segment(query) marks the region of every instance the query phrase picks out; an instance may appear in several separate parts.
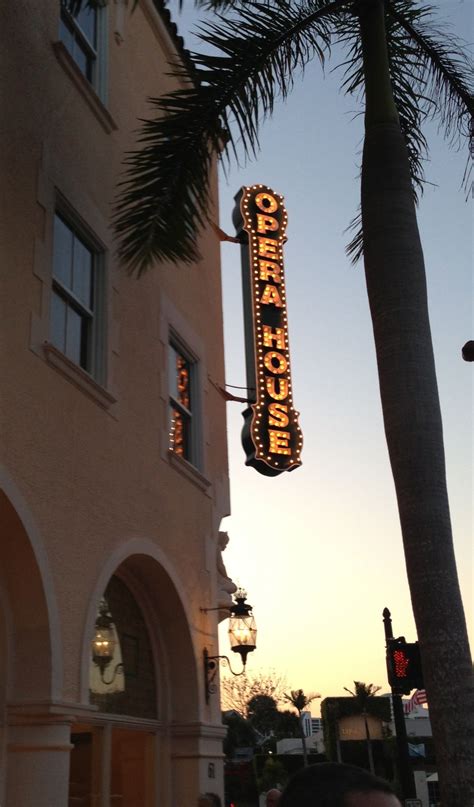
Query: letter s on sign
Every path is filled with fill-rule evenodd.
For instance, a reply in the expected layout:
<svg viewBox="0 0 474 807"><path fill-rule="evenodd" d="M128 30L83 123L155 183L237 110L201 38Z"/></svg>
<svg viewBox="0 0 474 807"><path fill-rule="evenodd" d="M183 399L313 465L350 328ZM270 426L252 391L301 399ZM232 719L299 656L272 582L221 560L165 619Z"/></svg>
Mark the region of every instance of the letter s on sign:
<svg viewBox="0 0 474 807"><path fill-rule="evenodd" d="M275 403L271 403L268 407L269 418L268 422L270 426L276 426L281 428L286 427L289 423L289 418L287 414L288 410L288 406L283 404Z"/></svg>

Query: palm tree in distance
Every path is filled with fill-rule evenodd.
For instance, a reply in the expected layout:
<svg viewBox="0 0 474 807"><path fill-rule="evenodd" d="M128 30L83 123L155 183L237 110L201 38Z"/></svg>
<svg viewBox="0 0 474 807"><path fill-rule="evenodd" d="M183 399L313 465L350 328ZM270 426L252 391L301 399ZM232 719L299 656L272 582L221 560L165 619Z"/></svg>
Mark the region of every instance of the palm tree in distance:
<svg viewBox="0 0 474 807"><path fill-rule="evenodd" d="M369 767L371 773L375 775L375 769L374 765L372 744L368 722L368 716L370 713L370 706L375 695L380 691L381 687L372 684L368 684L358 681L354 681L354 691L344 687L344 690L356 699L357 706L360 714L364 720L365 733L368 753Z"/></svg>
<svg viewBox="0 0 474 807"><path fill-rule="evenodd" d="M210 55L192 54L186 65L174 69L189 81L180 88L154 101L157 117L143 124L139 150L127 157L127 172L118 199L115 222L120 243L119 254L130 270L140 274L155 261L194 261L198 255L197 238L209 215L209 174L215 155L231 158L241 149L247 156L257 152L260 121L272 113L277 96L286 97L302 67L316 56L323 64L334 42L346 48L342 88L364 102L365 136L362 162L360 225L348 249L353 257L363 254L367 289L373 327L385 430L398 504L409 586L420 645L443 802L453 807L474 803L474 697L470 651L455 562L447 490L441 418L428 313L425 270L415 211L415 195L422 185L422 161L427 145L420 127L425 116L436 117L449 140L463 141L474 134L472 123L474 109L469 58L456 40L434 26L429 8L414 0L275 0L235 2L216 0L198 5L226 8L226 18L219 16L199 34Z"/></svg>
<svg viewBox="0 0 474 807"><path fill-rule="evenodd" d="M304 766L306 767L308 763L307 747L303 721L303 713L314 700L321 697L319 694L311 693L306 696L301 688L297 690L291 690L289 694L284 693L284 699L289 703L297 710L299 719L303 753Z"/></svg>

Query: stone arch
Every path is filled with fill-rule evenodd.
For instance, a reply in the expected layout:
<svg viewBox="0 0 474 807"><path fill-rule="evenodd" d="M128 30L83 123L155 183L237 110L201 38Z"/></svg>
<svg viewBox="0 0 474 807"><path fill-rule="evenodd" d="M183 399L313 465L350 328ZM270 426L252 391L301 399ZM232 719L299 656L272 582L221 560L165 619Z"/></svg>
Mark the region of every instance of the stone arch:
<svg viewBox="0 0 474 807"><path fill-rule="evenodd" d="M158 712L161 719L187 723L199 720L198 674L192 636L187 616L189 609L186 604L186 598L179 584L177 576L163 552L152 541L135 539L116 550L106 563L97 580L90 599L83 636L81 671L81 699L83 703L88 701L89 685L90 643L94 628L98 604L111 577L115 574L126 583L141 609L149 630L155 658L158 689ZM162 698L165 690L167 698Z"/></svg>
<svg viewBox="0 0 474 807"><path fill-rule="evenodd" d="M2 591L4 618L8 627L8 671L7 695L9 700L16 701L24 699L42 701L60 698L62 683L61 642L55 594L47 556L40 534L30 510L19 490L4 470L0 467L0 520L1 528L0 551L0 587Z"/></svg>

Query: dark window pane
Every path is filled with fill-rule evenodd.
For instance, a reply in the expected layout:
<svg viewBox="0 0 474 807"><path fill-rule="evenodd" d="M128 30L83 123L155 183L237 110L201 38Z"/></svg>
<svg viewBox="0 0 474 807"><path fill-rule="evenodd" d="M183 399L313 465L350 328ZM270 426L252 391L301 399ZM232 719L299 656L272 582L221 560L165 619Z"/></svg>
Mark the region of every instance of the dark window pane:
<svg viewBox="0 0 474 807"><path fill-rule="evenodd" d="M70 289L72 285L72 266L73 244L73 233L57 214L54 219L53 266L53 273L63 286Z"/></svg>
<svg viewBox="0 0 474 807"><path fill-rule="evenodd" d="M83 74L89 79L89 75L90 71L88 57L84 50L80 45L77 40L74 43L73 57L76 63Z"/></svg>
<svg viewBox="0 0 474 807"><path fill-rule="evenodd" d="M66 330L66 305L60 296L53 291L51 301L51 340L52 344L62 351L65 352Z"/></svg>
<svg viewBox="0 0 474 807"><path fill-rule="evenodd" d="M82 327L82 318L73 308L68 307L67 313L66 330L66 355L73 361L78 364L81 364L81 349Z"/></svg>
<svg viewBox="0 0 474 807"><path fill-rule="evenodd" d="M94 272L96 253L82 239L59 215L55 215L54 224L53 267L54 278L51 302L51 341L74 362L90 372L93 365L93 321L92 317L94 297Z"/></svg>
<svg viewBox="0 0 474 807"><path fill-rule="evenodd" d="M88 308L92 308L92 301L91 297L92 285L92 253L76 236L74 242L73 277L72 289L74 293L83 304Z"/></svg>
<svg viewBox="0 0 474 807"><path fill-rule="evenodd" d="M81 352L80 365L89 372L90 370L91 340L91 332L92 320L85 316L82 317L81 342Z"/></svg>
<svg viewBox="0 0 474 807"><path fill-rule="evenodd" d="M97 10L90 7L83 7L75 18L75 20L88 41L95 50L96 47Z"/></svg>
<svg viewBox="0 0 474 807"><path fill-rule="evenodd" d="M141 611L132 594L121 580L113 576L109 582L104 595L113 624L113 631L117 638L120 649L120 656L116 652L116 646L113 658L107 666L104 677L111 684L104 684L92 657L90 671L90 701L102 712L131 715L142 718L157 718L156 697L157 691L153 655L148 629ZM113 680L114 669L121 661L124 667L117 670ZM135 807L145 807L140 800ZM119 800L116 807L125 807Z"/></svg>
<svg viewBox="0 0 474 807"><path fill-rule="evenodd" d="M71 31L67 25L61 19L60 28L60 39L63 43L72 56L73 50L73 43L74 39Z"/></svg>
<svg viewBox="0 0 474 807"><path fill-rule="evenodd" d="M92 84L95 61L95 52L97 48L97 9L83 7L77 15L73 18L67 10L63 9L61 17L60 30L60 38L83 74Z"/></svg>

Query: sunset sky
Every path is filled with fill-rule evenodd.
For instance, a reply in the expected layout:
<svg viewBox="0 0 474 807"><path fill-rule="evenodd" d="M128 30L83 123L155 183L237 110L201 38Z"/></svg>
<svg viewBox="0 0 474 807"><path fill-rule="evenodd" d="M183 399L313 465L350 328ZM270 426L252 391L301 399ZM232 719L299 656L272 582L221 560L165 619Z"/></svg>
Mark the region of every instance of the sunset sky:
<svg viewBox="0 0 474 807"><path fill-rule="evenodd" d="M392 612L395 634L416 640L395 496L384 435L372 333L362 264L353 267L343 251L349 238L344 231L358 208L362 119L355 101L339 91L340 71L330 72L341 60L335 51L323 77L320 64L311 63L286 103L277 104L273 119L261 127L261 153L251 165L233 168L220 182L220 227L232 234L233 197L242 185L265 183L284 196L289 219L285 260L294 397L304 437L303 467L275 478L266 478L247 466L240 440L242 404L227 404L232 514L222 526L231 537L223 558L231 577L246 588L259 628L257 651L248 658L248 672L274 670L286 676L291 687L320 692L323 697L339 694L356 679L387 688L382 611L386 605ZM424 129L430 144L430 161L425 165L428 183L418 211L427 272L431 320L444 427L449 492L457 561L466 612L472 630L473 603L472 508L472 366L461 360L461 346L474 335L472 312L472 200L466 202L461 185L468 150L452 151L437 133L436 125L428 123ZM227 384L244 387L245 374L239 246L223 243L222 262ZM450 19L455 33L473 41L473 4L468 0L433 0L443 19ZM190 10L175 18L188 46L194 46L187 32L198 15ZM220 652L228 653L228 642L223 622Z"/></svg>

